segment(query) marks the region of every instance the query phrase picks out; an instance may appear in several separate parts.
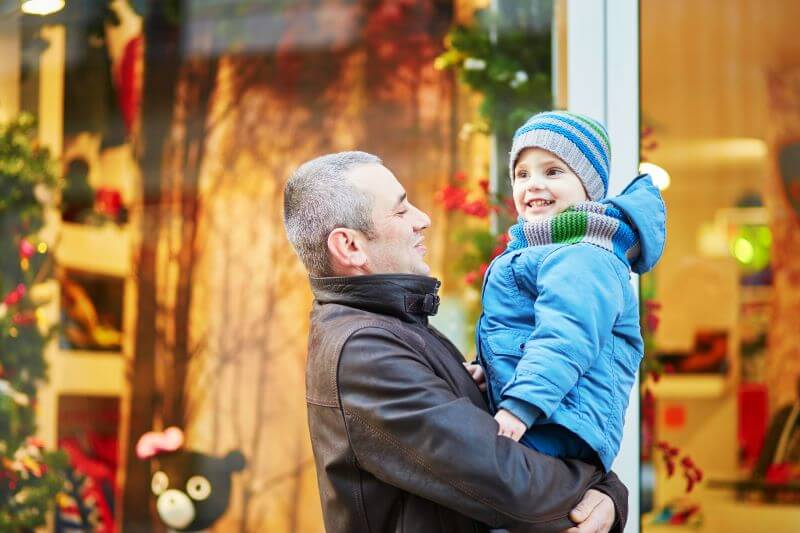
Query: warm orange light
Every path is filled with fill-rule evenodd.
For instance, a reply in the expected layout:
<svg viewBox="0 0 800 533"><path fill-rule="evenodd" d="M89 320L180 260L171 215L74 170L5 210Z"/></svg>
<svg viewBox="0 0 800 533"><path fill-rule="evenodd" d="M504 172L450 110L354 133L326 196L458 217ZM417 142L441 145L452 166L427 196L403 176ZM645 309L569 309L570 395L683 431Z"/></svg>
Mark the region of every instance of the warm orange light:
<svg viewBox="0 0 800 533"><path fill-rule="evenodd" d="M57 12L64 8L65 2L64 0L24 0L21 5L21 9L24 13L34 15L49 15Z"/></svg>

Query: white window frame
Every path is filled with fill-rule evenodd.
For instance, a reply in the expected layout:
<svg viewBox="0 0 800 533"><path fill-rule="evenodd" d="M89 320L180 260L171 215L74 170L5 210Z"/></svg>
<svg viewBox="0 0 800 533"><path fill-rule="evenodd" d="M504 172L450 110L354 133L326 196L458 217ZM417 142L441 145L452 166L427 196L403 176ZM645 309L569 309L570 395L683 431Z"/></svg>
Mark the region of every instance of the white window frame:
<svg viewBox="0 0 800 533"><path fill-rule="evenodd" d="M639 0L567 0L567 105L570 110L586 114L604 121L607 126L612 147L612 168L609 191L611 195L618 193L638 174L639 156L639 123L640 105L639 80ZM626 418L621 451L612 467L629 489L629 515L625 533L636 533L640 532L640 411L638 378L632 391ZM634 288L638 291L638 276L633 277Z"/></svg>

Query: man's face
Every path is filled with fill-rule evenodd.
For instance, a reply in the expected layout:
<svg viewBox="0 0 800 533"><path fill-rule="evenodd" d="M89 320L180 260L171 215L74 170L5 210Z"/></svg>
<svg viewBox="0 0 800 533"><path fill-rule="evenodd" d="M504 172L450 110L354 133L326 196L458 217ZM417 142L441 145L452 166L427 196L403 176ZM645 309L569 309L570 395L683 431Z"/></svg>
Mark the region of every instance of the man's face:
<svg viewBox="0 0 800 533"><path fill-rule="evenodd" d="M370 274L389 273L429 275L430 267L423 261L426 250L422 233L430 224L430 218L408 201L405 191L392 172L382 165L361 165L349 172L349 178L355 186L364 191L371 197L373 205L372 216L374 228L373 238L365 241L364 245L368 261L366 266Z"/></svg>

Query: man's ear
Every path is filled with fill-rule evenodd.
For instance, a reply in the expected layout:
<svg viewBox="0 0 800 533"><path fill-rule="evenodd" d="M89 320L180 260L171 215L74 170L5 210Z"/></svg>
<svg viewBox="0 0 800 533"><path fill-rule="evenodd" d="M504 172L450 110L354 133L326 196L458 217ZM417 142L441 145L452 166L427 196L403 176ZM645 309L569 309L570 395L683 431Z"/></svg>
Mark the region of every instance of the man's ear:
<svg viewBox="0 0 800 533"><path fill-rule="evenodd" d="M327 241L327 245L331 258L331 264L335 272L343 272L347 275L351 275L357 270L362 270L365 266L367 262L367 256L363 247L360 233L355 230L348 228L336 228L329 233Z"/></svg>

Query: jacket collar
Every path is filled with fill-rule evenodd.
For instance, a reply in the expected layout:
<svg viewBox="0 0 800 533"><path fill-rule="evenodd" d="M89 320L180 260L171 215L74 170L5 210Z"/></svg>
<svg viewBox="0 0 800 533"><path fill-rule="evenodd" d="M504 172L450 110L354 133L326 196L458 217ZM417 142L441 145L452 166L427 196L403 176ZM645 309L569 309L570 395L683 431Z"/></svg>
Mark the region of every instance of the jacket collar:
<svg viewBox="0 0 800 533"><path fill-rule="evenodd" d="M311 288L317 303L335 303L381 314L394 316L408 322L419 322L426 323L428 316L435 315L438 309L439 301L438 290L441 284L436 278L410 274L378 274L358 276L310 278Z"/></svg>

